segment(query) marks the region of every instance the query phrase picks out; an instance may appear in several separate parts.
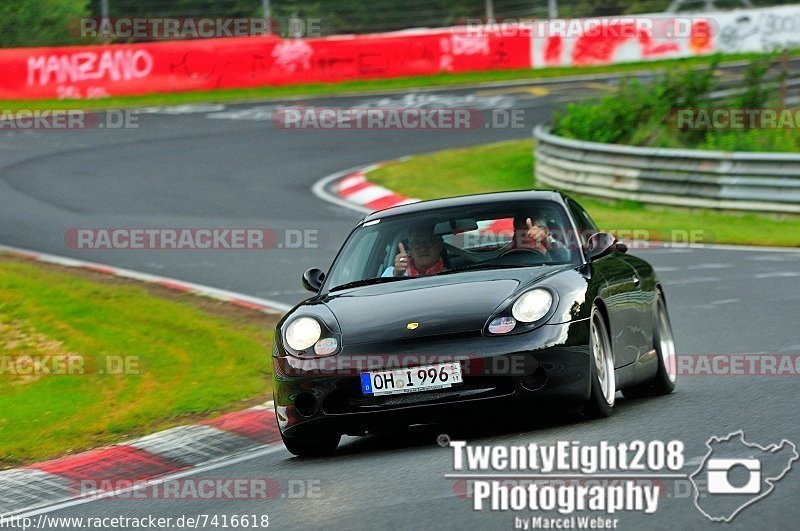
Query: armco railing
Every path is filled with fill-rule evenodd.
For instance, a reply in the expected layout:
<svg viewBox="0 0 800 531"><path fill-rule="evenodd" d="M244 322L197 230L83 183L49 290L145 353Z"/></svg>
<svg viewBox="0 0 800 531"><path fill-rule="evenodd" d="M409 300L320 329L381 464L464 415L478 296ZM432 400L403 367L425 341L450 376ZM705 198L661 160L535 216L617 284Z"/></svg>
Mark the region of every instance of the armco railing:
<svg viewBox="0 0 800 531"><path fill-rule="evenodd" d="M656 204L767 212L800 213L800 154L788 153L759 153L725 152L646 148L572 140L550 134L550 127L543 123L534 129L536 159L534 168L537 184L604 198L625 199Z"/></svg>

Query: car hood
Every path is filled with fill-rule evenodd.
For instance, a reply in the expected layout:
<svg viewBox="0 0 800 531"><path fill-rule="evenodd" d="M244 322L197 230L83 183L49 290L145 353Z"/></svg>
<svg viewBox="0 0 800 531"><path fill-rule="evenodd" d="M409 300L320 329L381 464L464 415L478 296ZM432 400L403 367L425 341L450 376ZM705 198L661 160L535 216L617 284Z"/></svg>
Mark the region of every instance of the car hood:
<svg viewBox="0 0 800 531"><path fill-rule="evenodd" d="M405 280L350 289L329 294L324 301L335 316L341 329L343 344L354 344L406 338L416 338L480 330L499 305L521 288L563 269L568 266L546 266L542 267L465 272L427 277L412 278ZM419 323L415 329L409 329L408 323Z"/></svg>

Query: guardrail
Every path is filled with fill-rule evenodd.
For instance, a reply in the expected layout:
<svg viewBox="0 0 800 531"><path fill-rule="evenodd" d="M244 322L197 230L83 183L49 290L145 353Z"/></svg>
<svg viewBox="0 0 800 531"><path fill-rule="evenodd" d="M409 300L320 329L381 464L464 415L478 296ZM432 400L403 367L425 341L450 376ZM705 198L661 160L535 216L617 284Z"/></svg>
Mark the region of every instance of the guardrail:
<svg viewBox="0 0 800 531"><path fill-rule="evenodd" d="M534 175L538 184L598 197L632 200L655 204L751 211L791 213L800 213L800 154L788 153L754 153L703 151L675 149L646 148L572 140L552 135L548 124L541 124L534 129L535 147Z"/></svg>

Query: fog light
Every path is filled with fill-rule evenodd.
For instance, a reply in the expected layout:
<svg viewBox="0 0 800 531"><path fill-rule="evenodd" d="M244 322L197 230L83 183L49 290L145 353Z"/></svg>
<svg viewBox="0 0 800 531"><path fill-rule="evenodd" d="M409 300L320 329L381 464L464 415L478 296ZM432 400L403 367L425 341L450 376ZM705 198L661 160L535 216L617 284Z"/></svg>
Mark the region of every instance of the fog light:
<svg viewBox="0 0 800 531"><path fill-rule="evenodd" d="M334 338L325 338L316 342L314 349L315 354L320 356L332 354L337 350L338 346L338 341Z"/></svg>
<svg viewBox="0 0 800 531"><path fill-rule="evenodd" d="M504 334L510 332L514 328L516 324L516 320L511 317L500 317L491 321L488 327L489 332L495 334Z"/></svg>
<svg viewBox="0 0 800 531"><path fill-rule="evenodd" d="M295 408L300 415L307 417L313 416L317 411L317 403L316 398L312 394L304 392L299 394L295 399Z"/></svg>

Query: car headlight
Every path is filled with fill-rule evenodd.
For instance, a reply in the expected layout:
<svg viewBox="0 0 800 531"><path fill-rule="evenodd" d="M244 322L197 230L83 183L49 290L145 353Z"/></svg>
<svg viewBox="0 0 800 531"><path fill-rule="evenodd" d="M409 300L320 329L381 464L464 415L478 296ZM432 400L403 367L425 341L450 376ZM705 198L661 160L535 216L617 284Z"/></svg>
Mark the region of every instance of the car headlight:
<svg viewBox="0 0 800 531"><path fill-rule="evenodd" d="M553 302L553 297L550 292L544 289L533 289L520 296L513 305L512 310L512 315L517 321L525 323L531 323L540 320L547 314L551 307Z"/></svg>
<svg viewBox="0 0 800 531"><path fill-rule="evenodd" d="M321 338L321 327L318 321L309 317L300 317L289 324L285 332L285 338L288 346L298 352L303 351L314 345Z"/></svg>

